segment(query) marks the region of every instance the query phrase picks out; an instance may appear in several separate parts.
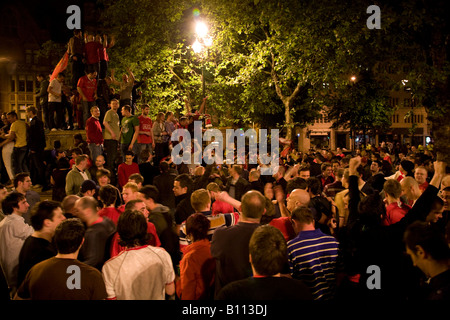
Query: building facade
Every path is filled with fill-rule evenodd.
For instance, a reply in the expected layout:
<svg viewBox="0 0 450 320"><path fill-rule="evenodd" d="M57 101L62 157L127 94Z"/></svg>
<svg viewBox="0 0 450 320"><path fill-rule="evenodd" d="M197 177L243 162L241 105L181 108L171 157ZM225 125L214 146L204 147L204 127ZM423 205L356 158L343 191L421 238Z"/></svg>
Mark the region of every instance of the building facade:
<svg viewBox="0 0 450 320"><path fill-rule="evenodd" d="M47 41L49 38L48 32L40 28L29 13L26 7L18 3L15 4L4 4L0 11L0 48L0 110L3 112L16 111L20 119L25 119L25 110L27 106L38 106L34 94L40 88L35 77L40 73L47 74L51 71L51 66L48 61L39 56L39 51L43 42Z"/></svg>

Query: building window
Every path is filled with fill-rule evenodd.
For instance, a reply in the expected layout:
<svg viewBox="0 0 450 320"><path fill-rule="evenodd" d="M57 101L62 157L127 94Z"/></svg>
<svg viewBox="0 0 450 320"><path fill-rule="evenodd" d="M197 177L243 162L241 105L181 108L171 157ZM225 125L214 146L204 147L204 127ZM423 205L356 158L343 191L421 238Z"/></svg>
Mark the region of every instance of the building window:
<svg viewBox="0 0 450 320"><path fill-rule="evenodd" d="M31 76L27 76L26 83L26 91L29 92L34 92L34 84L33 77Z"/></svg>
<svg viewBox="0 0 450 320"><path fill-rule="evenodd" d="M39 64L39 55L38 57L39 52L36 50L34 50L33 53L33 63L35 64Z"/></svg>
<svg viewBox="0 0 450 320"><path fill-rule="evenodd" d="M26 51L25 49L25 60L26 64L31 64L32 60L32 50L27 49Z"/></svg>
<svg viewBox="0 0 450 320"><path fill-rule="evenodd" d="M23 92L27 91L25 89L25 80L19 80L18 85L18 90L19 92Z"/></svg>
<svg viewBox="0 0 450 320"><path fill-rule="evenodd" d="M16 90L16 83L15 79L11 79L11 92L15 92Z"/></svg>

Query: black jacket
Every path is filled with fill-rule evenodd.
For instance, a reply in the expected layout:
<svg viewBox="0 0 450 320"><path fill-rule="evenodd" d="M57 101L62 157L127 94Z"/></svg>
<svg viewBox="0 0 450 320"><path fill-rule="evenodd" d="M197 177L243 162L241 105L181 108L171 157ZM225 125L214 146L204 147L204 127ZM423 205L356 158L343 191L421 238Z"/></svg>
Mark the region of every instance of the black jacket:
<svg viewBox="0 0 450 320"><path fill-rule="evenodd" d="M27 144L30 150L35 152L44 150L46 146L46 141L45 137L44 124L42 120L40 120L36 115L30 122L27 133Z"/></svg>
<svg viewBox="0 0 450 320"><path fill-rule="evenodd" d="M158 189L159 193L159 197L157 202L172 209L175 208L175 196L173 192L174 181L177 175L173 174L167 173L163 173L153 178L153 185Z"/></svg>

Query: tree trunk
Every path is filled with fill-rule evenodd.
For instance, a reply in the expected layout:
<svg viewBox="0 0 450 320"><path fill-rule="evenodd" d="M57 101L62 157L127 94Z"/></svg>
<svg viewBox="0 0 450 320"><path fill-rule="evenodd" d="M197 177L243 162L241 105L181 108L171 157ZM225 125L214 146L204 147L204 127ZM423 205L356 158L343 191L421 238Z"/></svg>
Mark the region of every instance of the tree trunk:
<svg viewBox="0 0 450 320"><path fill-rule="evenodd" d="M291 140L292 138L292 134L291 117L290 112L291 104L292 104L289 100L286 104L285 102L285 122L287 131L286 132L286 139Z"/></svg>

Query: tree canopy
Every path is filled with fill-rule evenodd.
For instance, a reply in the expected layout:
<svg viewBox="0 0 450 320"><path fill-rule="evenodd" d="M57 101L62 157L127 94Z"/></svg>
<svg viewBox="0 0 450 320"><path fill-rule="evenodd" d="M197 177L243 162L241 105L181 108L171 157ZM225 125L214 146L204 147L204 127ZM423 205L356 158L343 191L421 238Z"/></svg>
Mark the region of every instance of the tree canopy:
<svg viewBox="0 0 450 320"><path fill-rule="evenodd" d="M336 125L352 126L356 129L389 127L392 110L387 105L388 92L398 86L398 76L408 78L413 96L425 106L433 123L433 132L447 130L444 136L450 139L448 125L442 121L449 114L448 83L449 68L448 57L448 4L445 0L418 1L377 1L381 11L381 29L368 29L366 22L370 16L367 1L355 0L340 1L284 0L248 0L150 1L116 0L105 3L106 9L102 21L116 36L116 47L111 52L111 62L121 72L129 65L138 78L146 78L147 89L143 98L158 110L183 110L185 99L192 105L199 105L202 99L202 79L208 96L208 112L214 112L216 123L223 125L232 122L242 125L254 122L264 125L285 127L288 138L294 125L304 126L314 120L325 106ZM200 54L194 52L192 46L195 40L195 23L198 19L204 21L209 27L212 45ZM435 134L436 148L442 152L450 140L442 140L440 135ZM400 71L394 77L381 67L387 63ZM349 79L354 74L358 80L353 82Z"/></svg>

